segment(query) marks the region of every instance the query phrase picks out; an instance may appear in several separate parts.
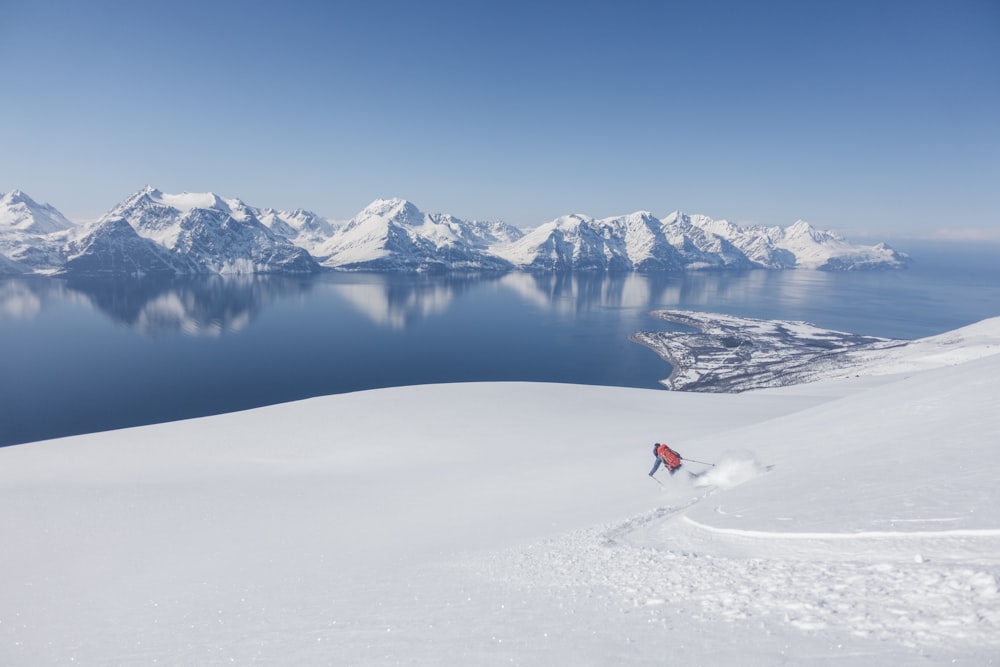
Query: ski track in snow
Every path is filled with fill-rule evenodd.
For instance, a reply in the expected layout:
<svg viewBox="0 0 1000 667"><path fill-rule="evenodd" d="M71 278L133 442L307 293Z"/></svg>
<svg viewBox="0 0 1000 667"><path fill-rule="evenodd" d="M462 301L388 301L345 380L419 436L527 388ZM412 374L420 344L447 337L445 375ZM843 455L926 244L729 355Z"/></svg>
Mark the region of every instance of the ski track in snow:
<svg viewBox="0 0 1000 667"><path fill-rule="evenodd" d="M620 604L623 613L642 608L653 626L671 627L682 612L701 622L758 622L763 629L779 624L810 633L825 632L897 644L917 652L1000 647L1000 534L983 530L979 535L915 534L808 536L761 532L719 531L686 518L685 510L710 498L712 490L678 506L660 508L618 523L577 531L525 547L487 556L477 567L498 581L529 583L530 588L547 588L556 596L584 590L587 597L598 591Z"/></svg>

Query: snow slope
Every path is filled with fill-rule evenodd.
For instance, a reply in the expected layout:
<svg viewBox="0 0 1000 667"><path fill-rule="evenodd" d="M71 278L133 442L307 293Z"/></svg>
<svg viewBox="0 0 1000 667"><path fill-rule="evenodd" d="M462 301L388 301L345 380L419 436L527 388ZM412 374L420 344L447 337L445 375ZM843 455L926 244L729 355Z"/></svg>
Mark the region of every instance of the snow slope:
<svg viewBox="0 0 1000 667"><path fill-rule="evenodd" d="M1000 448L1000 354L953 365L892 375L867 375L733 395L524 383L464 384L399 388L320 398L226 415L0 449L0 520L6 543L0 554L0 658L4 665L161 663L172 664L716 664L992 664L1000 657ZM653 441L666 439L688 458L717 463L715 469L691 462L660 485L646 478Z"/></svg>

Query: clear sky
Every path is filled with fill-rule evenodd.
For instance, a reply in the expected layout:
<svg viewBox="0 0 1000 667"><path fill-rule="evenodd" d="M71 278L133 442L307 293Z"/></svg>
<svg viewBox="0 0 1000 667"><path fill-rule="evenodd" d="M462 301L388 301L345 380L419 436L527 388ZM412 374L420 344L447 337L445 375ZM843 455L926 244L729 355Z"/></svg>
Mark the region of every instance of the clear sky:
<svg viewBox="0 0 1000 667"><path fill-rule="evenodd" d="M259 206L306 208L336 219L349 219L375 197L405 197L425 211L532 226L572 211L602 217L645 209L662 216L676 209L746 223L789 225L799 218L854 234L926 235L943 228L987 230L1000 238L1000 8L998 0L867 0L578 2L368 1L334 2L0 0L0 192L18 188L78 220L96 217L147 183L168 192L212 191Z"/></svg>

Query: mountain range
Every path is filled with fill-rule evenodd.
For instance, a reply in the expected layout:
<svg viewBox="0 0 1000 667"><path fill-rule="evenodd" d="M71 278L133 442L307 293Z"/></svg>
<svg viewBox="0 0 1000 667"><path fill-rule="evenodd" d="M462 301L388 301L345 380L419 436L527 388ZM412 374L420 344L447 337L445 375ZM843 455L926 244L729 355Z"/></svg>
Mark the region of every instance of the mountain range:
<svg viewBox="0 0 1000 667"><path fill-rule="evenodd" d="M346 223L337 223L305 210L284 211L250 206L238 199L226 199L212 193L169 194L148 186L131 195L94 222L77 226L49 204L39 204L18 189L0 197L0 275L33 274L112 276L282 273L301 274L325 270L419 272L479 271L530 271L675 272L706 269L799 268L840 271L905 267L910 258L884 244L863 247L801 220L787 227L740 226L728 221L675 212L661 219L645 211L600 220L577 214L563 216L526 231L500 221L466 221L447 214L426 214L404 199L377 199Z"/></svg>

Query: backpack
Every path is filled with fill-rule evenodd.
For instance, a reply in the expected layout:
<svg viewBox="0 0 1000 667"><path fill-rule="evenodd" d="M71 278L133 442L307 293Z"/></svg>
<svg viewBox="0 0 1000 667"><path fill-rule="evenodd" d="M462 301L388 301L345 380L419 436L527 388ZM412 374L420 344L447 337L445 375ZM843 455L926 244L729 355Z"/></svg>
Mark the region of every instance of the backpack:
<svg viewBox="0 0 1000 667"><path fill-rule="evenodd" d="M669 469L673 470L681 466L681 459L680 455L665 444L659 444L656 450L657 456L667 465Z"/></svg>

